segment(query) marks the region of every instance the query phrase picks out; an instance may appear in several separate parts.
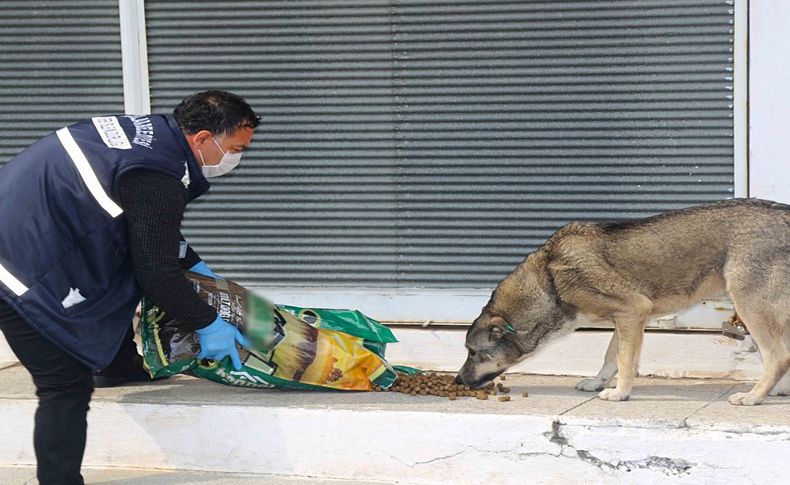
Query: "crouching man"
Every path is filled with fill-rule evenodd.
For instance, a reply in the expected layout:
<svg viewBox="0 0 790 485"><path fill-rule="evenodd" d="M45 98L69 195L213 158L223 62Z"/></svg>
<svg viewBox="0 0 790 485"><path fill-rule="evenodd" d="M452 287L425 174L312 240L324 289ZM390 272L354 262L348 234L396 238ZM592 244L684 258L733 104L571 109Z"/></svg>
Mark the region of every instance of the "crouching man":
<svg viewBox="0 0 790 485"><path fill-rule="evenodd" d="M0 329L21 363L32 375L39 401L35 417L34 443L40 484L83 484L80 469L86 441L87 417L96 372L103 371L106 378L145 379L129 326L142 293L198 335L202 358L219 360L228 357L240 368L237 344L248 345L242 335L197 296L181 268L213 275L207 265L182 241L180 226L186 204L208 191L207 177L223 175L237 166L260 119L244 99L225 91L206 91L187 97L175 108L173 116L163 115L97 117L57 130L34 143L0 169Z"/></svg>

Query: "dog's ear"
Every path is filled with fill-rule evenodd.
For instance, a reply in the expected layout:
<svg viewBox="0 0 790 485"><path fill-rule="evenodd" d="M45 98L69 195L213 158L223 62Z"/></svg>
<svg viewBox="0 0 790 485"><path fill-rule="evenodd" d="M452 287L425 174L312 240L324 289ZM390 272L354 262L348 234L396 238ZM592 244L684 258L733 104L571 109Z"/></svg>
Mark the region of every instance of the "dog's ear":
<svg viewBox="0 0 790 485"><path fill-rule="evenodd" d="M502 339L507 331L508 331L507 327L509 326L503 318L498 316L493 316L490 321L488 325L491 339L496 341Z"/></svg>

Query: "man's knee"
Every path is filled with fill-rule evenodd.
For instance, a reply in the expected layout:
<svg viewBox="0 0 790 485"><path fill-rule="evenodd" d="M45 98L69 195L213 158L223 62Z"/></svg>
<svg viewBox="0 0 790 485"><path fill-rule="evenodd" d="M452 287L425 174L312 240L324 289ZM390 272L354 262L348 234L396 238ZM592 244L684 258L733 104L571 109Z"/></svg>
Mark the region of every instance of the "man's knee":
<svg viewBox="0 0 790 485"><path fill-rule="evenodd" d="M42 402L45 401L89 402L94 389L93 374L86 370L86 372L80 372L69 376L56 379L34 379L37 389L36 394Z"/></svg>

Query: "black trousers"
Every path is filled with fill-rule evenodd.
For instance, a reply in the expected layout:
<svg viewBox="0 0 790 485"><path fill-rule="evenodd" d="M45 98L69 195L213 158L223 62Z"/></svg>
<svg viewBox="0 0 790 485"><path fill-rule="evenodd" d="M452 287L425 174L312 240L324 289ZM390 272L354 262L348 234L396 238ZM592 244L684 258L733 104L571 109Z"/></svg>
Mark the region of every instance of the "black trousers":
<svg viewBox="0 0 790 485"><path fill-rule="evenodd" d="M44 338L26 322L0 297L0 327L8 343L22 364L32 376L39 402L35 416L34 445L37 462L37 477L41 485L84 485L80 470L85 448L87 429L87 414L92 393L94 389L92 372L89 368Z"/></svg>

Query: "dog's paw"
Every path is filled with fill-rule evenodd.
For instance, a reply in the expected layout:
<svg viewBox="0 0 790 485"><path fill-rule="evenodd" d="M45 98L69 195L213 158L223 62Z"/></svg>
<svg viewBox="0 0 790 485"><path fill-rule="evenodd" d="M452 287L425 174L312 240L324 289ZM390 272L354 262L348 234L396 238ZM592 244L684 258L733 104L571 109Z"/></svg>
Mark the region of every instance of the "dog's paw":
<svg viewBox="0 0 790 485"><path fill-rule="evenodd" d="M763 398L749 392L750 393L737 393L730 396L728 400L731 404L735 405L752 406L760 404L763 400Z"/></svg>
<svg viewBox="0 0 790 485"><path fill-rule="evenodd" d="M606 389L602 391L598 394L598 397L603 400L612 401L623 401L628 399L631 393L626 393L622 392L615 388L613 389Z"/></svg>
<svg viewBox="0 0 790 485"><path fill-rule="evenodd" d="M575 389L582 391L591 392L595 392L603 390L605 386L605 382L601 379L595 378L585 379L580 381L575 385Z"/></svg>

